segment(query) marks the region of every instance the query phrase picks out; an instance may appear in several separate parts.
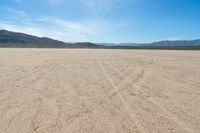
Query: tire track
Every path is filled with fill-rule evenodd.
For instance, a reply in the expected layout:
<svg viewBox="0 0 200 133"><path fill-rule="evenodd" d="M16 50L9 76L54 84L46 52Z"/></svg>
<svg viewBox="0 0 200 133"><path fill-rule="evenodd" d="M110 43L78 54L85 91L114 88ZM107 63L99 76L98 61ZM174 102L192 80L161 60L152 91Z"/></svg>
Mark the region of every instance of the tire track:
<svg viewBox="0 0 200 133"><path fill-rule="evenodd" d="M167 116L179 125L189 133L196 133L184 123L178 119L175 115L172 114L166 109L156 101L152 98L150 97L145 97L154 104L158 106L165 114L169 114L165 117L167 117ZM147 96L149 95L141 89L140 88L140 87L134 84L129 80L131 79L126 78L123 74L118 71L114 69L111 70L113 70L125 79L128 83L132 85L132 87L133 87L139 91L143 94Z"/></svg>
<svg viewBox="0 0 200 133"><path fill-rule="evenodd" d="M118 97L121 101L122 102L125 109L131 118L132 122L137 126L139 131L142 133L147 133L144 128L140 126L139 122L137 122L137 120L136 115L131 112L130 109L129 105L128 105L122 96L118 93L117 93L118 91L116 87L113 83L106 71L104 67L100 61L99 59L100 59L98 55L97 58L97 59L99 63L99 65L101 69L104 73L107 79L111 85L114 90L117 94Z"/></svg>

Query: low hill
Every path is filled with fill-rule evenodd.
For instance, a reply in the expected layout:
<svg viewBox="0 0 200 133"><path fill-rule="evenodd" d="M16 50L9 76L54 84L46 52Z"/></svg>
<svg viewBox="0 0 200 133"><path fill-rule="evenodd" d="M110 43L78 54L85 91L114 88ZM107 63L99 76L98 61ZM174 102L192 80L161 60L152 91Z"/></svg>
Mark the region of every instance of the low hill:
<svg viewBox="0 0 200 133"><path fill-rule="evenodd" d="M97 47L97 45L92 43L87 42L71 43L67 43L60 41L45 37L39 37L26 34L22 33L13 32L5 30L0 30L0 47L25 47L30 48L28 47L38 48L36 47L43 48L73 48L78 47L83 48L87 47L88 48L93 47Z"/></svg>

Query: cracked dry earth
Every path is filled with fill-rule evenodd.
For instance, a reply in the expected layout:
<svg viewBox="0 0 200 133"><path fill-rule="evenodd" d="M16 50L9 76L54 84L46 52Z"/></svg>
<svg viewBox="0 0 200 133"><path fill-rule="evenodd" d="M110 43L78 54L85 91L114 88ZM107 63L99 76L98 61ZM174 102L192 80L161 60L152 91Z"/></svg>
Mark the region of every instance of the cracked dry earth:
<svg viewBox="0 0 200 133"><path fill-rule="evenodd" d="M0 51L0 133L200 133L200 51L179 51L157 50L115 50L69 49L8 49L2 48Z"/></svg>

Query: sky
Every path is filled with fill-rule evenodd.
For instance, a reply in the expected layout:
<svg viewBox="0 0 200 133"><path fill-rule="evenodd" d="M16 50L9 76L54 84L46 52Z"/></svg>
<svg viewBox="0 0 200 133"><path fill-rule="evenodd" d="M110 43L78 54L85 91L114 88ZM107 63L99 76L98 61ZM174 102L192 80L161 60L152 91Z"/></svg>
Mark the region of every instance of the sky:
<svg viewBox="0 0 200 133"><path fill-rule="evenodd" d="M4 29L17 32L21 32L42 37L48 37L68 42L101 42L114 43L135 42L140 43L157 41L162 40L185 40L200 39L200 0L0 0L0 29Z"/></svg>

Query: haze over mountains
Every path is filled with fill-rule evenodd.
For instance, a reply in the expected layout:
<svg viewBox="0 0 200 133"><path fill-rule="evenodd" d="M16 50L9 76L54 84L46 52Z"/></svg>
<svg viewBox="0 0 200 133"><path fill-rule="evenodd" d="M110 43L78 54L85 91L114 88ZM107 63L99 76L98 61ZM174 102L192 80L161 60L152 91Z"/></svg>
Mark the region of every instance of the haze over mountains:
<svg viewBox="0 0 200 133"><path fill-rule="evenodd" d="M102 44L110 46L117 46L115 45L120 46L200 46L200 39L196 39L198 40L176 40L172 41L168 40L160 41L148 43L100 43L98 44Z"/></svg>
<svg viewBox="0 0 200 133"><path fill-rule="evenodd" d="M13 32L5 30L0 30L0 47L38 47L43 48L47 47L57 48L101 48L124 47L130 48L131 47L200 47L200 39L196 40L186 40L168 41L161 41L149 43L104 43L94 43L86 42L68 43L60 41L45 37L39 37L22 33Z"/></svg>

